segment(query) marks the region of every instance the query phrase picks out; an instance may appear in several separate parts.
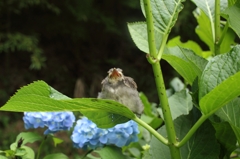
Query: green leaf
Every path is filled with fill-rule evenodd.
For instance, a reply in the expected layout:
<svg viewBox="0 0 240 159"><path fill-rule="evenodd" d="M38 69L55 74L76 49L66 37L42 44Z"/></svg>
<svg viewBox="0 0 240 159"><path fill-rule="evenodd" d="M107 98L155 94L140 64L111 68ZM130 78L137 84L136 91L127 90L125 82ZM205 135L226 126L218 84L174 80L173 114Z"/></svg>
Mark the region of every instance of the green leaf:
<svg viewBox="0 0 240 159"><path fill-rule="evenodd" d="M128 157L124 155L123 154L121 148L120 148L113 146L107 146L105 147L100 150L95 150L95 152L96 152L100 155L102 159L127 159Z"/></svg>
<svg viewBox="0 0 240 159"><path fill-rule="evenodd" d="M239 19L240 13L240 1L238 1L232 6L227 8L223 13L224 14L222 14L225 19L227 19L228 23L229 23L229 27L231 27L235 32L238 36L239 38L240 36L240 27L239 29L240 23Z"/></svg>
<svg viewBox="0 0 240 159"><path fill-rule="evenodd" d="M219 153L220 149L219 145L216 140L215 135L214 129L211 124L207 121L206 120L200 127L187 143L182 147L180 149L181 158L184 159L188 158L189 159L209 159L218 158ZM191 114L187 116L181 116L175 120L174 119L174 124L176 132L176 135L179 141L183 139L183 138L194 124L192 115ZM170 159L171 157L169 148L165 145L163 144L154 137L153 138L150 144L151 145L150 150L150 154L152 154L153 158L154 159L159 159L159 156L161 156L161 159ZM165 125L158 130L158 132L164 136L167 136Z"/></svg>
<svg viewBox="0 0 240 159"><path fill-rule="evenodd" d="M240 110L240 98L237 98L228 103L228 104L217 111L216 114L218 116L223 120L228 122L232 128L235 133L235 134L237 138L238 142L240 142L240 122L239 118ZM235 137L233 136L232 136L233 138Z"/></svg>
<svg viewBox="0 0 240 159"><path fill-rule="evenodd" d="M17 137L16 141L14 142L18 143L18 142L22 137L23 141L22 145L25 145L27 143L32 143L36 141L42 140L43 138L43 137L36 133L32 132L21 132Z"/></svg>
<svg viewBox="0 0 240 159"><path fill-rule="evenodd" d="M7 157L0 155L0 158L3 159L9 159Z"/></svg>
<svg viewBox="0 0 240 159"><path fill-rule="evenodd" d="M231 76L240 71L240 45L238 45L234 47L229 53L216 56L210 60L204 70L199 83L199 99L200 99L210 92L212 90L221 83L225 80L229 78ZM237 82L237 79L230 78L229 80L233 80ZM231 81L229 81L230 85L232 85ZM224 92L217 95L219 95L222 94L220 95L224 94ZM223 89L228 89L226 88L220 88Z"/></svg>
<svg viewBox="0 0 240 159"><path fill-rule="evenodd" d="M239 86L240 78L240 72L238 72L238 73L230 77L215 88L209 93L203 97L200 101L200 107L203 113L206 114L211 114L215 112L218 109L225 105L240 94L240 84Z"/></svg>
<svg viewBox="0 0 240 159"><path fill-rule="evenodd" d="M26 152L26 153L23 157L22 155L22 159L34 159L35 158L35 154L32 148L25 146L20 147L23 148Z"/></svg>
<svg viewBox="0 0 240 159"><path fill-rule="evenodd" d="M191 111L192 107L192 99L188 92L185 90L181 90L183 91L177 92L173 95L168 98L170 109L172 114L172 118L173 120L182 115L186 115L190 113L188 112ZM163 119L163 116L162 109L157 109L159 110L162 117Z"/></svg>
<svg viewBox="0 0 240 159"><path fill-rule="evenodd" d="M190 50L178 47L175 47L171 48L165 49L164 53L162 57L165 60L184 78L189 84L192 84L194 80L196 77L201 75L204 68L207 63L207 61L203 58L195 54Z"/></svg>
<svg viewBox="0 0 240 159"><path fill-rule="evenodd" d="M183 0L171 0L165 1L167 0L157 0L159 1L154 0L150 0L150 2L152 10L154 24L155 28L163 34L163 35L168 34L169 34L171 29L174 25L178 17L179 12L183 9L183 3L182 5ZM142 7L141 7L143 10L144 6L143 8L144 3L142 2L141 2Z"/></svg>
<svg viewBox="0 0 240 159"><path fill-rule="evenodd" d="M204 54L201 52L203 52L200 46L195 42L191 40L189 40L186 42L185 43L181 42L180 38L182 37L179 36L177 36L168 41L167 46L170 47L178 46L184 48L189 49L196 53L198 55L202 57L206 58Z"/></svg>
<svg viewBox="0 0 240 159"><path fill-rule="evenodd" d="M54 153L56 154L51 154L44 157L43 159L68 159L68 158L65 154L61 153Z"/></svg>
<svg viewBox="0 0 240 159"><path fill-rule="evenodd" d="M82 98L72 99L68 98L55 90L49 86L43 81L37 81L26 86L22 88L13 96L10 99L4 106L0 108L0 112L1 111L30 112L39 112L62 111L79 111L82 113L99 126L97 127L106 128L112 127L117 124L125 122L135 117L132 111L125 106L115 101L111 100L90 98Z"/></svg>
<svg viewBox="0 0 240 159"><path fill-rule="evenodd" d="M202 11L200 10L199 12L195 11L194 10L194 15L197 20L198 24L198 25L195 30L196 33L202 41L208 45L210 50L213 52L214 50L214 43L213 30L212 30L210 21L206 14ZM212 54L211 52L210 56Z"/></svg>
<svg viewBox="0 0 240 159"><path fill-rule="evenodd" d="M149 46L148 42L147 27L146 22L139 22L135 23L128 23L128 29L133 40L137 47L142 51L146 53L149 53ZM155 30L154 33L156 46L157 48L155 49L159 50L161 41L162 41L162 34L159 32Z"/></svg>
<svg viewBox="0 0 240 159"><path fill-rule="evenodd" d="M55 147L59 144L63 142L64 140L61 139L54 136L52 137L54 144Z"/></svg>
<svg viewBox="0 0 240 159"><path fill-rule="evenodd" d="M216 135L215 133L217 139L222 146L224 151L225 156L230 156L230 155L236 148L236 137L229 123L225 122L220 122L222 123L212 123L213 127L214 126L216 133Z"/></svg>

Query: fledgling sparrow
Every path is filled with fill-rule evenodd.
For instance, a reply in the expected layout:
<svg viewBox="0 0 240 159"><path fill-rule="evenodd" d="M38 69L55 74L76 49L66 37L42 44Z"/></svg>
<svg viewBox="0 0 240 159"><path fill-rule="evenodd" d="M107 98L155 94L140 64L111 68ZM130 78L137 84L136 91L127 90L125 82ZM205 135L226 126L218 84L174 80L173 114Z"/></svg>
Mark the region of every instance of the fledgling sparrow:
<svg viewBox="0 0 240 159"><path fill-rule="evenodd" d="M143 112L144 108L144 107L140 98L139 99L139 94L137 90L137 86L133 79L130 77L124 76L121 69L119 68L112 68L108 71L108 75L102 82L102 91L98 93L98 98L105 99L111 99L116 101L126 106L138 116L140 117Z"/></svg>

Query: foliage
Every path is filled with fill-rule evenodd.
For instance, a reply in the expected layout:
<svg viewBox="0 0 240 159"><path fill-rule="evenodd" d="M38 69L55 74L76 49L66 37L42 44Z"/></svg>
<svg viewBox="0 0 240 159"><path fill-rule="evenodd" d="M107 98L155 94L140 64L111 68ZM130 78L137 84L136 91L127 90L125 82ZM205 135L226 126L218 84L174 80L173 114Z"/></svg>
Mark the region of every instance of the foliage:
<svg viewBox="0 0 240 159"><path fill-rule="evenodd" d="M132 38L138 48L145 53L148 61L152 66L159 98L160 102L160 107L150 103L144 94L140 94L145 107L143 121L137 117L125 106L115 101L91 98L70 98L57 91L43 81L37 81L21 88L0 110L5 111L23 112L36 111L40 112L45 111L79 111L95 123L102 128L109 128L132 119L140 125L141 134L139 136L139 143L130 145L124 148L124 153L131 157L148 159L153 158L172 158L176 159L185 158L220 158L222 159L240 155L237 148L240 142L239 107L240 83L240 45L235 43L235 37L239 37L239 25L237 17L240 13L240 5L239 1L215 0L192 1L197 7L193 14L198 23L195 31L202 41L208 46L209 50L205 51L196 42L190 41L186 43L182 43L178 37L166 44L172 28L177 21L178 15L183 8L183 1L179 0L158 1L152 0L140 0L143 14L146 18L146 22L128 23L128 28ZM160 62L162 59L166 61L181 75L184 80L185 86L181 89L167 95L163 79ZM86 157L93 158L119 158L123 157L118 148L106 147L95 151L99 157L89 155ZM19 152L20 146L16 146L9 151L0 151L2 153L13 156L31 154L31 152ZM142 127L149 131L147 134ZM147 137L150 132L151 138ZM225 19L220 21L221 17Z"/></svg>

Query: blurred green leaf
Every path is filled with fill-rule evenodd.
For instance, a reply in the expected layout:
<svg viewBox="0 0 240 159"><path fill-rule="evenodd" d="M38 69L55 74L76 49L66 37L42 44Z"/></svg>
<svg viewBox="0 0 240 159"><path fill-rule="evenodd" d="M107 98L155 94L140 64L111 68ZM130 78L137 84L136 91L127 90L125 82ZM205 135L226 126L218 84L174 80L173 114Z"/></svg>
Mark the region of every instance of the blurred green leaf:
<svg viewBox="0 0 240 159"><path fill-rule="evenodd" d="M236 1L236 3L234 5L227 8L226 9L223 13L224 14L222 14L224 18L228 21L229 25L235 32L238 36L239 38L240 36L240 27L239 29L240 23L239 19L240 15L240 1Z"/></svg>
<svg viewBox="0 0 240 159"><path fill-rule="evenodd" d="M204 12L200 10L199 12L199 10L195 10L194 13L195 18L197 19L198 25L195 30L195 31L201 40L208 45L209 49L211 50L210 54L205 54L204 57L207 57L211 55L214 49L214 41L213 32L210 20Z"/></svg>
<svg viewBox="0 0 240 159"><path fill-rule="evenodd" d="M22 145L25 145L27 143L32 143L36 141L42 140L43 138L43 137L36 133L32 132L21 132L17 137L16 141L14 142L18 143L18 141L22 138L23 140Z"/></svg>
<svg viewBox="0 0 240 159"><path fill-rule="evenodd" d="M68 156L64 155L66 154L60 153L54 153L56 154L51 154L44 157L43 159L69 159Z"/></svg>
<svg viewBox="0 0 240 159"><path fill-rule="evenodd" d="M9 101L3 106L0 108L0 112L1 111L30 112L38 112L61 111L79 111L90 119L98 125L98 127L105 128L113 127L117 124L122 123L127 121L135 116L132 111L125 106L115 101L111 100L90 98L85 98L67 99L65 95L62 95L62 100L59 91L58 93L43 81L37 81L21 88L15 95L11 97ZM54 98L55 95L57 99Z"/></svg>
<svg viewBox="0 0 240 159"><path fill-rule="evenodd" d="M170 47L178 46L184 48L190 49L191 50L198 55L202 57L207 58L205 57L207 56L202 53L203 52L200 46L195 42L191 40L189 40L186 42L185 43L181 42L180 38L182 37L179 36L177 36L168 41L167 46Z"/></svg>
<svg viewBox="0 0 240 159"><path fill-rule="evenodd" d="M193 51L179 47L174 47L166 49L165 49L164 53L162 57L165 60L184 78L189 84L192 84L194 80L197 76L200 76L204 68L207 63L207 60L195 54L194 53Z"/></svg>
<svg viewBox="0 0 240 159"><path fill-rule="evenodd" d="M215 134L217 139L223 147L224 153L226 156L230 156L230 155L233 151L234 150L236 149L236 137L229 123L225 122L217 123L212 122L213 127L215 128L216 134Z"/></svg>
<svg viewBox="0 0 240 159"><path fill-rule="evenodd" d="M130 157L123 155L122 150L122 149L117 147L111 146L107 146L99 150L95 150L95 152L96 152L102 157L100 158L107 159L127 159Z"/></svg>
<svg viewBox="0 0 240 159"><path fill-rule="evenodd" d="M187 143L182 147L180 149L181 158L184 159L188 158L189 159L194 159L198 158L200 159L204 158L205 159L209 159L218 158L219 153L220 149L219 145L216 140L215 135L214 129L211 124L207 121L200 126L200 127ZM193 125L193 118L192 114L186 116L184 115L174 120L174 124L176 132L176 135L179 141L185 136ZM150 150L150 154L152 154L153 158L154 159L159 159L159 156L161 156L161 159L169 159L171 158L170 153L171 155L169 148L154 137L153 138L150 144L151 145ZM166 136L167 136L165 125L158 130L158 131L161 135Z"/></svg>
<svg viewBox="0 0 240 159"><path fill-rule="evenodd" d="M218 116L225 121L229 123L232 128L237 138L238 142L240 142L240 122L239 118L240 110L240 98L237 98L228 103L228 104L217 111L216 114ZM234 140L235 136L234 136L232 136Z"/></svg>

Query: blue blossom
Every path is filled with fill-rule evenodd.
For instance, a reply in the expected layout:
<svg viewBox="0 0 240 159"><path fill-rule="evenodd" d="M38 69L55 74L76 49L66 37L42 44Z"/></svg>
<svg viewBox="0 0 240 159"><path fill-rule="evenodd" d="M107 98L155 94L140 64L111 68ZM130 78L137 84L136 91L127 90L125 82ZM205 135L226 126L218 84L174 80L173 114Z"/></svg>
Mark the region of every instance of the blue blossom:
<svg viewBox="0 0 240 159"><path fill-rule="evenodd" d="M44 126L48 127L44 133L44 134L55 133L61 130L69 130L72 126L75 121L75 117L73 113L71 112L24 112L24 116L23 118L24 124L26 129L33 128L44 127Z"/></svg>
<svg viewBox="0 0 240 159"><path fill-rule="evenodd" d="M102 147L104 145L115 145L119 147L123 147L133 142L139 141L137 135L139 132L137 124L133 121L131 120L125 123L116 125L112 128L106 129L101 129L96 126L96 124L84 117L84 118L78 120L76 125L73 131L71 138L73 142L75 147L79 148L88 149L94 149L98 147Z"/></svg>

